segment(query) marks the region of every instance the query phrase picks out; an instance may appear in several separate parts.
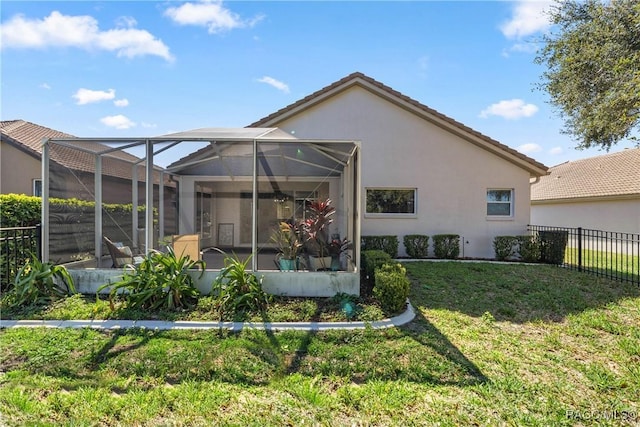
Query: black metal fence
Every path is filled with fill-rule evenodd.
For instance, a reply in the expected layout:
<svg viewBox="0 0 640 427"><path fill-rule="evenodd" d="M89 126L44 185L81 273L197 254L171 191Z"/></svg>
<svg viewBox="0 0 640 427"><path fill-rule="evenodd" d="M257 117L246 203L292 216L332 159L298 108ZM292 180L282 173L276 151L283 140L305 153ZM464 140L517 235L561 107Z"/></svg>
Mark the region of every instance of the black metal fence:
<svg viewBox="0 0 640 427"><path fill-rule="evenodd" d="M566 236L562 241L566 243L563 249L562 263L565 267L594 274L616 280L640 284L640 234L604 231L581 228L553 227L548 226L528 225L529 233L535 236L542 236L546 233L554 233Z"/></svg>
<svg viewBox="0 0 640 427"><path fill-rule="evenodd" d="M40 260L41 234L41 225L36 226L20 227L0 228L0 290L5 290L8 285L13 281L17 272L24 264L34 253Z"/></svg>

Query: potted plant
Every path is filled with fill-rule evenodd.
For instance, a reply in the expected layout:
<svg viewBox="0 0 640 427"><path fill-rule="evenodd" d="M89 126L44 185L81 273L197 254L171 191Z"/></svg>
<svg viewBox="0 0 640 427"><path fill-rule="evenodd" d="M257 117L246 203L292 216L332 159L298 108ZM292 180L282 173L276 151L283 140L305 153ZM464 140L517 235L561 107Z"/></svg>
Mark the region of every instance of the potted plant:
<svg viewBox="0 0 640 427"><path fill-rule="evenodd" d="M329 244L329 252L332 258L331 263L331 270L336 271L341 268L342 259L343 253L345 257L349 258L348 250L352 249L353 246L351 241L346 238L340 240L338 235L338 237L332 238Z"/></svg>
<svg viewBox="0 0 640 427"><path fill-rule="evenodd" d="M277 246L279 251L276 258L281 270L288 271L295 270L296 266L297 256L303 245L299 237L300 233L299 225L295 224L290 224L286 222L281 222L277 230L272 234L271 239Z"/></svg>
<svg viewBox="0 0 640 427"><path fill-rule="evenodd" d="M327 234L327 228L333 221L332 217L335 213L335 209L331 204L331 200L327 199L323 201L314 201L309 206L311 216L303 222L303 229L305 237L304 242L304 246L309 256L309 266L311 270L316 270L329 269L331 265L331 255L329 251L329 244Z"/></svg>

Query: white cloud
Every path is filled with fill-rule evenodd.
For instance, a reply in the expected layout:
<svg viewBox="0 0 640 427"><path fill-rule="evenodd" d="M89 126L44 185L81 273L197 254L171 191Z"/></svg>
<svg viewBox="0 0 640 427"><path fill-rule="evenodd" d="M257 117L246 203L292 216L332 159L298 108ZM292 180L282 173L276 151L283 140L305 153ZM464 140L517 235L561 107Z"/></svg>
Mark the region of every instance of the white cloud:
<svg viewBox="0 0 640 427"><path fill-rule="evenodd" d="M542 151L542 147L538 144L534 143L527 143L517 147L517 150L522 153L526 154L538 152Z"/></svg>
<svg viewBox="0 0 640 427"><path fill-rule="evenodd" d="M40 88L50 90L51 88L51 86L49 84L45 82L45 83L40 84L39 86Z"/></svg>
<svg viewBox="0 0 640 427"><path fill-rule="evenodd" d="M156 128L157 126L157 124L152 123L142 122L141 125L144 128Z"/></svg>
<svg viewBox="0 0 640 427"><path fill-rule="evenodd" d="M549 154L555 155L559 155L563 153L564 151L561 146L556 146L549 150Z"/></svg>
<svg viewBox="0 0 640 427"><path fill-rule="evenodd" d="M110 89L107 91L92 90L83 88L81 88L72 96L76 101L76 105L83 105L91 103L94 103L106 100L110 100L115 98L115 89Z"/></svg>
<svg viewBox="0 0 640 427"><path fill-rule="evenodd" d="M258 78L258 82L265 83L285 93L289 93L290 91L288 85L280 81L268 76L265 76L259 79Z"/></svg>
<svg viewBox="0 0 640 427"><path fill-rule="evenodd" d="M125 107L129 105L129 103L128 99L124 98L122 99L114 100L114 105L118 107Z"/></svg>
<svg viewBox="0 0 640 427"><path fill-rule="evenodd" d="M177 7L173 7L169 8L165 11L165 15L180 25L190 25L206 27L209 33L213 34L238 28L243 28L252 27L265 17L260 15L248 20L242 18L237 14L226 8L222 5L222 1L213 1L203 0L203 1L192 3L185 3Z"/></svg>
<svg viewBox="0 0 640 427"><path fill-rule="evenodd" d="M510 100L503 100L491 105L482 111L479 116L482 118L487 118L490 116L498 116L507 119L518 119L524 117L531 117L538 111L538 107L533 104L526 104L522 99L514 99Z"/></svg>
<svg viewBox="0 0 640 427"><path fill-rule="evenodd" d="M97 49L116 52L117 56L130 58L138 56L151 55L159 56L169 61L173 60L168 47L161 41L148 32L130 27L101 31L95 18L86 15L82 16L74 16L64 15L57 11L53 11L50 15L42 19L32 19L26 18L22 15L17 15L0 25L0 40L2 40L2 48L15 48L19 49L59 47L74 47L88 50ZM135 20L123 17L125 25L135 25Z"/></svg>
<svg viewBox="0 0 640 427"><path fill-rule="evenodd" d="M512 39L519 38L546 31L550 26L549 16L544 12L548 9L552 2L545 0L519 0L515 5L511 19L500 26L500 29L505 37Z"/></svg>
<svg viewBox="0 0 640 427"><path fill-rule="evenodd" d="M123 115L117 115L113 116L107 116L100 119L100 120L104 125L118 129L128 129L136 126L136 124L130 120L130 119Z"/></svg>

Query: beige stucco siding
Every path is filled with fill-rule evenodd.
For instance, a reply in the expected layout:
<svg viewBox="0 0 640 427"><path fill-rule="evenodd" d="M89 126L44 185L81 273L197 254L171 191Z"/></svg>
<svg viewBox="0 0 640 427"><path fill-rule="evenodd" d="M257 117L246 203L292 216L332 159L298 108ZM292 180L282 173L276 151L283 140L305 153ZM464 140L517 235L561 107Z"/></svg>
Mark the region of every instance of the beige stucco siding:
<svg viewBox="0 0 640 427"><path fill-rule="evenodd" d="M6 143L0 142L0 194L6 194L11 193L33 195L33 180L41 178L41 165L40 160L35 158L16 148Z"/></svg>
<svg viewBox="0 0 640 427"><path fill-rule="evenodd" d="M640 196L619 200L592 200L555 202L534 202L531 207L531 220L533 224L566 227L579 227L600 230L629 233L640 233Z"/></svg>
<svg viewBox="0 0 640 427"><path fill-rule="evenodd" d="M464 257L493 257L492 238L497 235L525 233L529 218L529 173L517 166L426 120L359 87L353 87L310 109L275 125L302 138L353 139L362 141L362 193L361 210L364 214L366 188L374 187L417 188L417 215L410 218L390 217L382 218L362 215L362 235L393 234L400 238L400 256L405 254L401 238L407 234L424 234L455 233L464 237ZM486 217L486 192L488 188L514 190L514 214L512 218L498 220Z"/></svg>

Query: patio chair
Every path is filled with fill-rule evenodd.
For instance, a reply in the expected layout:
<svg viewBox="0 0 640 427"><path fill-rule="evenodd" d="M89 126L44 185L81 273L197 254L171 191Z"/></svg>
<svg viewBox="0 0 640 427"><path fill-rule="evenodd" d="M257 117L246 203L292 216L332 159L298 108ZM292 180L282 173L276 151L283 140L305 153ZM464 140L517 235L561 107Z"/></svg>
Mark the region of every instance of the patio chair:
<svg viewBox="0 0 640 427"><path fill-rule="evenodd" d="M130 248L127 246L122 245L122 243L116 242L111 241L107 236L103 236L103 240L109 251L113 263L112 268L121 268L128 264L135 264L139 262L142 258L138 256L134 256Z"/></svg>
<svg viewBox="0 0 640 427"><path fill-rule="evenodd" d="M200 249L200 238L199 234L186 234L182 235L174 235L172 238L172 244L174 252L178 258L188 256L191 260L196 261L202 260L202 252Z"/></svg>

